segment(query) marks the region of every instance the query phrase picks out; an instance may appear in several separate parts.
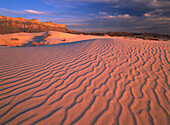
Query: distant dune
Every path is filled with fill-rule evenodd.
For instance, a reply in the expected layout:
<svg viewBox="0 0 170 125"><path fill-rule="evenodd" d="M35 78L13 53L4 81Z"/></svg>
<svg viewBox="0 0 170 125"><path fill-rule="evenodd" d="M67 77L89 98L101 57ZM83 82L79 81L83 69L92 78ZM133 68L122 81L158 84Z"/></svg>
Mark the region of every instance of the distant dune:
<svg viewBox="0 0 170 125"><path fill-rule="evenodd" d="M74 124L79 125L119 125L136 125L134 124L143 125L169 125L170 121L170 112L169 108L170 94L170 49L170 41L156 41L118 37L110 38L82 38L88 36L75 36L71 34L61 34L57 36L56 32L51 32L48 41L56 42L56 39L64 39L72 41L72 43L63 43L51 46L23 47L0 47L0 124L12 125L19 124L27 125L31 124L44 125L70 125ZM32 41L34 35L30 34L24 38L29 37ZM21 33L17 38L25 40ZM37 34L37 35L42 37L45 32ZM73 38L78 41L73 43Z"/></svg>

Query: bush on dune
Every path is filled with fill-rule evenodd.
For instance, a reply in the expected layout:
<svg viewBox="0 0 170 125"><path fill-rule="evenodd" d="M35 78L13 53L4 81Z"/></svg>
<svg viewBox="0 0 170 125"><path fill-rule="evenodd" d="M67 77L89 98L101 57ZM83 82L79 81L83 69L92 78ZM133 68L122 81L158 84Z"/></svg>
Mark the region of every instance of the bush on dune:
<svg viewBox="0 0 170 125"><path fill-rule="evenodd" d="M32 42L31 45L34 46L38 46L41 45L37 42Z"/></svg>
<svg viewBox="0 0 170 125"><path fill-rule="evenodd" d="M43 45L47 45L49 43L45 42L44 41Z"/></svg>
<svg viewBox="0 0 170 125"><path fill-rule="evenodd" d="M17 38L11 38L11 40L15 41L19 41L19 39Z"/></svg>
<svg viewBox="0 0 170 125"><path fill-rule="evenodd" d="M47 42L43 42L41 41L40 43L36 42L32 42L31 45L32 46L38 46L47 45L48 43Z"/></svg>
<svg viewBox="0 0 170 125"><path fill-rule="evenodd" d="M40 46L43 45L47 45L47 42L40 42L39 44Z"/></svg>

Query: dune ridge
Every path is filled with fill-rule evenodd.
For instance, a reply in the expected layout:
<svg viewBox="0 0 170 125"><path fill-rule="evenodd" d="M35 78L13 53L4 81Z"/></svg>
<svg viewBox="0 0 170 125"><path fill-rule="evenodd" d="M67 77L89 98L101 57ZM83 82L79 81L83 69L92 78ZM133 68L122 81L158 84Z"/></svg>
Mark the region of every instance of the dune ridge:
<svg viewBox="0 0 170 125"><path fill-rule="evenodd" d="M162 41L146 41L138 39L134 40L115 37L117 38L96 39L86 40L74 43L61 44L53 46L49 46L17 48L9 48L1 47L0 50L0 103L0 124L55 124L72 125L70 124L83 125L92 124L101 125L105 124L109 125L113 124L118 125L128 124L133 125L137 124L142 125L154 125L168 125L170 122L169 114L170 86L169 87L170 79L170 56L169 51L170 43Z"/></svg>

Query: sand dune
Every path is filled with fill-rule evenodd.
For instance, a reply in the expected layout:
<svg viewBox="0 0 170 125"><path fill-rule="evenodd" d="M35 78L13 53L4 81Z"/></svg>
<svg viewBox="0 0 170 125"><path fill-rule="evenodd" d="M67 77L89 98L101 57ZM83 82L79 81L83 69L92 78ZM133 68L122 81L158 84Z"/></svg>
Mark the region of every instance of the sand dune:
<svg viewBox="0 0 170 125"><path fill-rule="evenodd" d="M32 33L26 33L22 32L20 33L4 34L0 34L0 47L1 45L12 46L32 46L33 41L34 42L41 43L46 43L46 45L53 45L63 43L65 43L79 41L93 39L103 38L107 38L110 36L102 36L84 35L79 35L66 33L55 31L46 31L48 32ZM49 35L51 36L48 36ZM18 40L15 40L16 39Z"/></svg>
<svg viewBox="0 0 170 125"><path fill-rule="evenodd" d="M27 124L49 125L53 124L57 125L61 124L66 125L72 124L81 125L88 125L92 124L101 125L110 125L114 124L127 125L133 125L137 124L142 125L149 125L153 124L158 125L168 125L170 122L169 113L170 115L170 105L169 107L170 95L169 87L170 79L170 42L158 41L150 41L125 39L120 37L121 38L91 39L73 43L61 44L53 46L25 47L14 47L10 48L4 47L0 47L0 124L5 124L9 125L14 124L20 124L29 125Z"/></svg>

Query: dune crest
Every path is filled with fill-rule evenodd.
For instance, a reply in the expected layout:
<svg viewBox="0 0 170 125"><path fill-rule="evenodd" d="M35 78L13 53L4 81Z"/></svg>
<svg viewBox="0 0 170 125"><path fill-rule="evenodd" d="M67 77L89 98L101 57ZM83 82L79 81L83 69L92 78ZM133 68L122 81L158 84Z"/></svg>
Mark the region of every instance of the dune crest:
<svg viewBox="0 0 170 125"><path fill-rule="evenodd" d="M118 124L122 125L126 124L133 125L137 124L140 125L149 125L153 124L158 125L167 125L170 123L169 114L170 113L169 106L170 93L169 89L170 77L170 56L169 51L170 43L161 41L145 41L139 39L135 40L120 38L107 38L103 39L96 39L86 40L74 43L70 43L51 46L11 48L0 48L0 101L0 124L38 124L42 125L53 124L62 124L66 125L71 124L81 125L85 124L88 125L92 124L101 125L106 124L104 125Z"/></svg>

